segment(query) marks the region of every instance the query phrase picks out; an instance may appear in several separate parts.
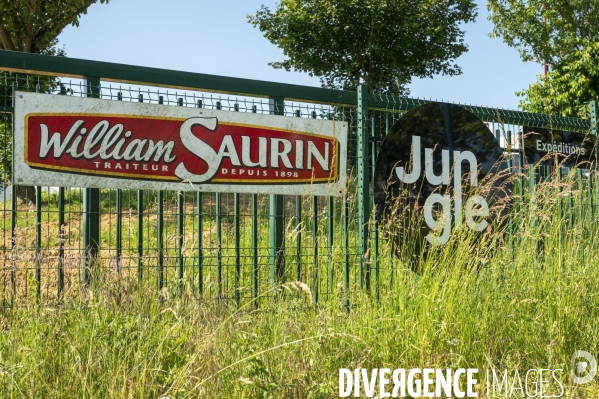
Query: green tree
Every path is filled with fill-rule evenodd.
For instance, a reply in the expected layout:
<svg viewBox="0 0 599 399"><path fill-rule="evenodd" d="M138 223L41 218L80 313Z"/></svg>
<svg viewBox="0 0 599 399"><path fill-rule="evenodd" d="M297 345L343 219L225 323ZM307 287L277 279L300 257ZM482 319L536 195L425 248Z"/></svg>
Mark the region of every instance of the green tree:
<svg viewBox="0 0 599 399"><path fill-rule="evenodd" d="M88 8L98 0L0 0L0 49L36 53L42 53L56 44L56 39L63 29L69 25L79 26L79 17L86 13ZM102 3L108 3L109 0L99 0Z"/></svg>
<svg viewBox="0 0 599 399"><path fill-rule="evenodd" d="M489 0L488 7L490 14L489 19L495 24L491 37L501 37L504 42L518 51L522 60L536 62L542 65L546 63L550 67L547 75L539 75L537 81L517 94L522 97L520 107L525 110L567 116L588 117L588 101L599 98L599 77L595 67L599 61L599 0Z"/></svg>
<svg viewBox="0 0 599 399"><path fill-rule="evenodd" d="M292 0L282 0L274 11L263 5L255 15L248 15L248 21L260 30L269 41L281 48L287 60L269 63L273 68L306 72L313 76L318 76L325 87L353 90L363 82L370 90L384 93L407 94L406 86L413 77L431 77L435 74L458 75L462 69L453 61L468 49L463 39L464 32L460 27L460 23L473 22L477 15L475 3L471 0Z"/></svg>
<svg viewBox="0 0 599 399"><path fill-rule="evenodd" d="M0 49L58 56L65 56L64 50L57 47L57 37L68 25L79 26L79 17L84 14L93 3L108 3L109 0L0 0ZM11 179L12 161L12 138L5 132L10 132L9 126L4 126L0 139L0 170L2 180L6 181ZM58 79L31 75L17 77L12 74L8 74L1 84L8 84L14 80L36 82L37 90L41 92L54 92L61 86ZM24 201L35 201L35 194L33 188L26 186L17 186L17 196ZM11 99L8 95L0 98L1 105L8 105ZM10 93L9 88L3 88L2 93Z"/></svg>

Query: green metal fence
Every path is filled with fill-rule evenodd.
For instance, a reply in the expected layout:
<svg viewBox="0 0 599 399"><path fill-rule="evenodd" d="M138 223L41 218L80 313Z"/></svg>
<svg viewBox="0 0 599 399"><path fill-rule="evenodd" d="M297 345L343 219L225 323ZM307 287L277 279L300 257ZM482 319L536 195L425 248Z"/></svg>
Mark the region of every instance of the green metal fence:
<svg viewBox="0 0 599 399"><path fill-rule="evenodd" d="M381 289L393 289L393 279L402 269L385 242L379 239L378 227L372 219L371 179L378 150L388 130L404 112L427 101L369 93L362 87L354 92L224 77L82 60L0 51L0 121L0 163L4 188L0 203L2 222L0 281L0 301L7 303L33 297L48 303L83 294L88 284L109 274L128 288L149 283L174 295L191 289L205 297L237 303L249 300L256 305L264 295L276 295L281 283L298 281L308 285L314 302L333 299L349 303L353 288L377 292ZM349 181L344 198L196 192L183 189L179 191L117 190L68 187L36 187L31 193L32 201L18 201L16 187L11 185L13 100L16 90L51 93L56 95L85 96L111 100L218 109L234 112L268 113L296 117L344 120L349 124L348 157ZM504 146L518 152L517 132L521 125L586 132L594 125L598 106L593 102L591 121L464 105L487 124ZM598 216L592 198L586 214L593 222ZM588 178L588 191L593 198L596 181ZM535 169L530 167L529 182L535 182Z"/></svg>

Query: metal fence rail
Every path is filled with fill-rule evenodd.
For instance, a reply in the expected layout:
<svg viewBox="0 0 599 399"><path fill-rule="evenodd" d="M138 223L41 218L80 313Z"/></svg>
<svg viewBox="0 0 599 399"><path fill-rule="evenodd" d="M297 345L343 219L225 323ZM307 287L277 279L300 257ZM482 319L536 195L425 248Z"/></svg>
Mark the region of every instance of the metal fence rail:
<svg viewBox="0 0 599 399"><path fill-rule="evenodd" d="M239 303L251 299L257 306L259 297L276 293L280 283L298 281L306 283L310 288L313 301L336 299L349 303L351 288L357 287L368 290L392 289L394 276L402 269L385 242L379 239L378 228L372 221L371 181L377 152L388 130L402 113L427 101L368 93L361 87L355 92L308 87L56 57L0 51L0 98L0 164L4 188L0 205L3 227L1 235L0 302L11 303L22 298L37 297L47 303L80 295L86 284L110 275L127 287L148 283L174 294L191 289L207 297ZM73 96L88 96L110 100L217 109L235 112L269 113L294 117L343 120L349 123L348 162L350 180L344 198L196 192L184 184L179 191L117 190L68 187L36 187L31 202L17 200L17 188L11 184L13 99L17 90ZM472 106L465 107L486 122L505 147L518 150L518 126L549 127L585 132L593 126L595 115L589 120L558 117ZM593 204L596 182L588 179L589 202L584 204L586 217L593 221L598 216ZM526 178L535 183L535 174Z"/></svg>

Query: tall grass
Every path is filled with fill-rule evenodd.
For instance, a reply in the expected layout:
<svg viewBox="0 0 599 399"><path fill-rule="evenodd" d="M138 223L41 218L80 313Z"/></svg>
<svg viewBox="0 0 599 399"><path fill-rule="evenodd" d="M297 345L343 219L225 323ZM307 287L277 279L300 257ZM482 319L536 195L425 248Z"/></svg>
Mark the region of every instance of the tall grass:
<svg viewBox="0 0 599 399"><path fill-rule="evenodd" d="M575 350L585 350L599 356L598 322L599 318L599 231L596 184L569 179L541 183L514 202L511 222L506 220L481 236L466 229L454 232L448 245L431 251L423 261L419 275L382 257L381 271L397 267L391 287L388 279L381 280L378 297L353 287L348 294L336 286L335 293L314 306L309 285L292 283L277 287L277 297L263 291L259 309L253 309L247 301L237 308L232 302L208 300L197 295L191 284L181 297L109 275L99 276L83 298L47 308L30 299L2 309L0 320L0 397L122 397L157 398L213 397L233 398L276 397L319 398L338 396L338 368L479 368L479 397L485 397L485 370L489 368L525 371L534 368L561 368L566 397L594 397L599 393L597 381L577 387L569 379L570 357ZM343 295L350 294L350 308L343 306Z"/></svg>

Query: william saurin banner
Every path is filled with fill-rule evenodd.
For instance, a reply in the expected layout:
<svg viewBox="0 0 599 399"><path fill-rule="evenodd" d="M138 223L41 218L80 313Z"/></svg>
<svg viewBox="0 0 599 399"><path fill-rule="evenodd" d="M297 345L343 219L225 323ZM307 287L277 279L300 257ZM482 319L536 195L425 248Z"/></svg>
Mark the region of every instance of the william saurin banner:
<svg viewBox="0 0 599 399"><path fill-rule="evenodd" d="M17 184L30 185L168 190L191 189L206 191L338 196L342 194L346 177L346 149L347 123L323 120L169 106L19 92L16 94L14 171Z"/></svg>

